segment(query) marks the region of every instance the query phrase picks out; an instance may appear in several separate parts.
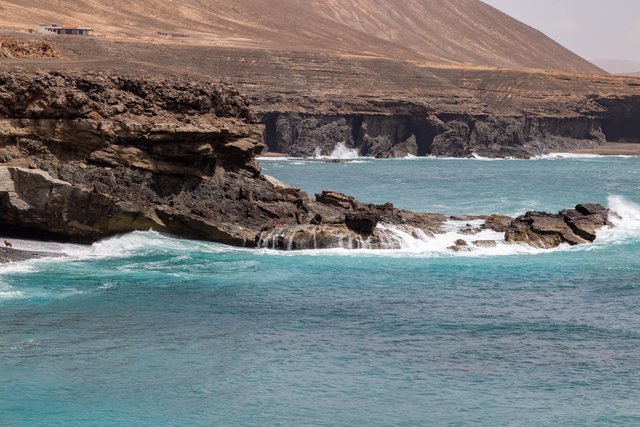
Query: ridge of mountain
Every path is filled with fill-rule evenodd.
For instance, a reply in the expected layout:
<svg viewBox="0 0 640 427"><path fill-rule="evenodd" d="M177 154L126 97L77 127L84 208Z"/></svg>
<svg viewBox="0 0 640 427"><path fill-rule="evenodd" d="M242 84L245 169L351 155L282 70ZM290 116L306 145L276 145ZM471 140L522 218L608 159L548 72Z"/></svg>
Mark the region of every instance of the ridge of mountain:
<svg viewBox="0 0 640 427"><path fill-rule="evenodd" d="M596 73L602 70L566 49L543 34L478 0L409 0L395 1L363 0L327 0L310 2L306 0L237 0L230 2L223 0L145 1L123 0L5 0L1 6L0 27L15 30L25 30L43 22L70 23L94 27L96 32L112 39L225 47L327 53L349 56L395 59L433 65L552 69L574 72Z"/></svg>

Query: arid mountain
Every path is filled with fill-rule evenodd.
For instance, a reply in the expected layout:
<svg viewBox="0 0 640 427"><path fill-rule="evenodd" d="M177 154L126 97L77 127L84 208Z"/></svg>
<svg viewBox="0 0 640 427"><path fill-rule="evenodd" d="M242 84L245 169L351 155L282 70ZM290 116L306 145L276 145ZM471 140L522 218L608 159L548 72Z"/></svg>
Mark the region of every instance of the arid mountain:
<svg viewBox="0 0 640 427"><path fill-rule="evenodd" d="M39 40L43 37L25 32L42 21L92 26L98 37L48 36L62 53L63 59L35 58L12 58L0 60L0 69L72 72L114 72L124 75L147 73L188 78L226 80L236 85L251 101L252 109L265 126L265 140L270 150L297 155L329 154L338 142L359 150L361 154L381 157L430 154L448 156L496 156L529 157L554 150L591 149L609 141L622 143L640 142L640 79L611 75L571 53L537 31L476 0L267 0L136 0L3 0L0 4L0 28L26 39Z"/></svg>
<svg viewBox="0 0 640 427"><path fill-rule="evenodd" d="M0 6L0 27L17 30L30 28L41 22L51 22L87 25L108 38L165 43L200 44L212 46L275 50L289 50L405 60L420 64L441 65L474 65L507 68L553 69L574 72L602 72L597 67L577 56L544 35L478 0L268 0L3 0Z"/></svg>

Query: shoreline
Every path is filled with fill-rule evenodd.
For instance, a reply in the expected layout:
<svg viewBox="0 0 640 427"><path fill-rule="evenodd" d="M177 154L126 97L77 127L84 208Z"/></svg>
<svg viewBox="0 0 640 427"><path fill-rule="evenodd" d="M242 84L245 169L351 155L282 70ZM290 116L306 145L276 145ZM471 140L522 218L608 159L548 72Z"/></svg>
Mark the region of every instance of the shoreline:
<svg viewBox="0 0 640 427"><path fill-rule="evenodd" d="M640 156L640 142L610 142L594 148L569 150L550 154L568 154L589 155L612 156ZM338 160L345 161L354 160L362 158L375 159L372 157L361 157L354 159L343 159L328 157L301 157L291 156L285 153L279 152L265 152L256 157L259 160L272 160L294 158L294 159L335 161ZM503 157L496 157L495 160L507 159ZM432 157L430 156L419 156L416 158L425 157ZM403 157L396 157L397 160ZM467 157L460 157L461 160Z"/></svg>
<svg viewBox="0 0 640 427"><path fill-rule="evenodd" d="M579 154L611 156L640 156L640 142L628 143L621 143L617 142L615 143L607 143L595 148L574 150L568 151L568 153L575 154Z"/></svg>
<svg viewBox="0 0 640 427"><path fill-rule="evenodd" d="M31 251L8 248L0 248L0 265L14 262L18 262L36 259L51 257L59 257L62 255L53 253L45 252Z"/></svg>

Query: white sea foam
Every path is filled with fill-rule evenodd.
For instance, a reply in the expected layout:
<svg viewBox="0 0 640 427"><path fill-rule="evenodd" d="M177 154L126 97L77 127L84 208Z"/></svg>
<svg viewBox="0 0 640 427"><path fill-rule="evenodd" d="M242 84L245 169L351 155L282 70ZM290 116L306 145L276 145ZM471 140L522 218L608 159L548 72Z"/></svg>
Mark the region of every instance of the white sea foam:
<svg viewBox="0 0 640 427"><path fill-rule="evenodd" d="M286 161L299 160L303 160L306 158L300 157L281 156L283 157L259 157L255 158L260 162L273 162Z"/></svg>
<svg viewBox="0 0 640 427"><path fill-rule="evenodd" d="M174 254L178 257L192 251L208 253L218 253L230 249L223 245L215 243L181 239L168 236L151 230L149 231L136 231L102 240L90 245L71 244L14 239L12 241L14 248L23 250L43 252L48 252L52 254L52 258L35 259L14 263L0 264L0 275L10 273L28 273L37 271L39 265L45 263L66 262L70 258L75 260L111 258L125 258L133 256L141 256L155 254Z"/></svg>
<svg viewBox="0 0 640 427"><path fill-rule="evenodd" d="M21 298L23 295L22 291L17 290L13 287L5 283L0 282L0 300L9 299Z"/></svg>
<svg viewBox="0 0 640 427"><path fill-rule="evenodd" d="M608 206L611 212L609 219L614 226L611 228L601 230L598 234L596 244L608 244L640 239L640 206L622 196L616 195L608 196Z"/></svg>
<svg viewBox="0 0 640 427"><path fill-rule="evenodd" d="M465 229L472 228L476 229L482 225L482 220L474 221L448 221L443 226L443 232L430 237L419 231L387 224L379 224L378 229L390 237L389 249L376 250L368 249L353 250L346 247L333 249L282 252L269 249L261 249L252 253L287 256L315 255L415 257L431 257L452 256L477 257L543 253L561 250L588 250L606 245L640 238L640 205L620 196L609 196L608 206L611 211L610 218L615 227L601 230L594 245L583 245L571 248L567 245L549 250L534 248L524 244L512 244L504 241L504 234L489 230L481 230L473 234L468 234ZM194 252L207 253L218 253L234 251L248 252L252 250L231 247L219 244L178 239L152 231L143 232L139 231L99 241L92 245L79 245L17 240L12 240L19 248L39 251L46 250L68 256L64 258L43 259L0 265L0 298L12 298L21 296L21 292L8 285L2 280L2 276L8 274L26 274L38 271L42 264L53 262L65 262L70 259L81 260L120 258L158 254L185 257ZM460 239L468 242L467 250L455 251L450 248ZM474 245L473 241L494 241L496 246L484 247Z"/></svg>
<svg viewBox="0 0 640 427"><path fill-rule="evenodd" d="M481 156L476 153L472 153L472 158L475 160L487 161L506 160L512 160L514 159L510 157L500 158L493 158L485 157Z"/></svg>
<svg viewBox="0 0 640 427"><path fill-rule="evenodd" d="M388 224L378 224L377 228L387 249L368 249L366 243L363 249L352 250L347 242L344 247L332 249L315 249L296 251L281 251L269 249L261 249L259 253L272 255L287 256L305 255L316 256L328 255L347 256L417 257L431 258L436 257L454 256L473 257L502 256L524 254L536 254L569 249L568 244L554 249L544 249L534 248L525 244L514 244L506 242L502 233L491 230L477 230L485 222L481 220L474 221L447 221L443 226L442 232L431 237L418 229L405 226L399 226ZM452 248L458 240L465 240L467 246L457 251ZM482 242L495 242L495 246L483 246ZM475 233L469 234L467 229L476 229ZM481 242L478 246L473 242Z"/></svg>
<svg viewBox="0 0 640 427"><path fill-rule="evenodd" d="M175 238L153 231L136 231L128 234L118 236L100 241L86 248L84 252L76 254L82 258L124 258L132 256L144 256L144 255L168 253L183 254L192 251L196 251L210 253L217 253L225 251L226 246L214 243L181 239Z"/></svg>
<svg viewBox="0 0 640 427"><path fill-rule="evenodd" d="M354 148L348 148L344 142L337 143L329 157L329 158L334 159L351 160L360 158L359 151Z"/></svg>
<svg viewBox="0 0 640 427"><path fill-rule="evenodd" d="M24 297L24 293L4 281L3 276L10 274L25 274L37 271L36 267L32 261L24 261L26 262L14 263L0 264L0 300L15 299Z"/></svg>
<svg viewBox="0 0 640 427"><path fill-rule="evenodd" d="M476 229L484 223L481 219L477 221L449 221L442 225L444 233L428 236L423 233L406 233L397 227L386 225L380 226L398 235L402 243L402 248L396 252L418 255L435 256L449 255L462 256L488 256L541 253L545 250L533 248L527 245L507 243L504 238L504 233L497 232L492 230L484 229L473 234L466 233L466 229ZM469 245L456 252L451 248L460 240L464 240ZM482 246L483 242L495 242L495 247L489 243L488 247ZM479 245L472 243L480 241Z"/></svg>
<svg viewBox="0 0 640 427"><path fill-rule="evenodd" d="M568 153L559 152L557 153L552 153L545 155L537 156L536 159L553 159L574 158L596 158L611 157L607 156L595 154L590 154Z"/></svg>

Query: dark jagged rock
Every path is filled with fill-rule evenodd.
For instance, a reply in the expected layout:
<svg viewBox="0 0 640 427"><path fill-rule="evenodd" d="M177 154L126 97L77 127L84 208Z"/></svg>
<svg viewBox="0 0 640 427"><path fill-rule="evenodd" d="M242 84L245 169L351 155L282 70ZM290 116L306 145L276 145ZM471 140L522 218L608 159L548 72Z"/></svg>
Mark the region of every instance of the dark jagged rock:
<svg viewBox="0 0 640 427"><path fill-rule="evenodd" d="M377 213L369 211L357 211L353 212L350 212L345 215L345 225L350 229L354 231L369 235L373 233L379 221L379 216Z"/></svg>
<svg viewBox="0 0 640 427"><path fill-rule="evenodd" d="M605 226L612 226L608 219L609 211L599 204L590 204L588 205L577 205L575 209L571 210L563 210L560 214L564 216L566 224L570 227L573 232L584 239L593 242L596 238L596 234L599 229Z"/></svg>
<svg viewBox="0 0 640 427"><path fill-rule="evenodd" d="M591 205L578 205L575 209L562 211L558 214L552 214L541 212L528 212L514 220L505 234L505 239L509 242L519 242L542 248L552 248L564 243L574 245L592 242L596 239L596 232L603 227L612 225L608 219L609 211L600 205L593 204Z"/></svg>
<svg viewBox="0 0 640 427"><path fill-rule="evenodd" d="M507 231L513 220L513 218L507 216L501 215L491 215L487 217L486 216L484 224L480 227L483 229L488 229L503 233Z"/></svg>
<svg viewBox="0 0 640 427"><path fill-rule="evenodd" d="M355 208L357 204L355 198L337 192L326 190L321 193L316 194L316 201L323 204L330 205L342 208L347 210Z"/></svg>
<svg viewBox="0 0 640 427"><path fill-rule="evenodd" d="M206 81L198 82L149 76L145 78L106 74L0 73L0 161L0 224L27 231L40 230L58 238L76 241L93 241L113 234L152 228L169 233L239 245L255 245L255 236L263 225L275 216L281 221L295 222L303 208L292 190L280 188L261 175L254 156L262 150L262 126L254 122L245 99L232 87Z"/></svg>

